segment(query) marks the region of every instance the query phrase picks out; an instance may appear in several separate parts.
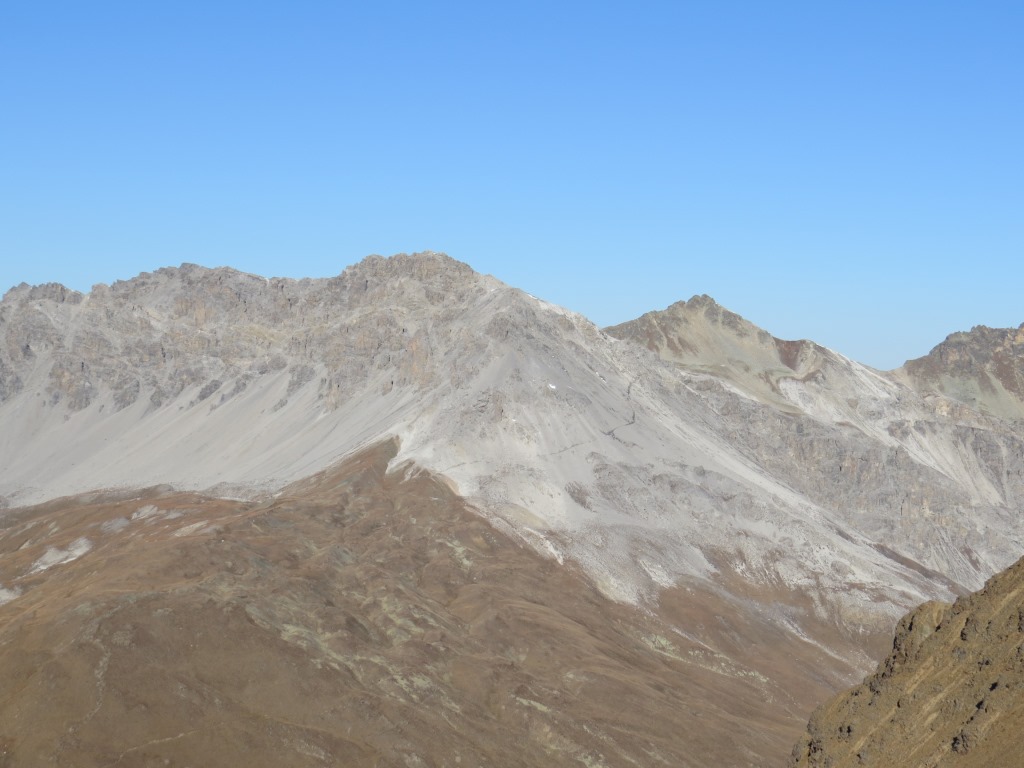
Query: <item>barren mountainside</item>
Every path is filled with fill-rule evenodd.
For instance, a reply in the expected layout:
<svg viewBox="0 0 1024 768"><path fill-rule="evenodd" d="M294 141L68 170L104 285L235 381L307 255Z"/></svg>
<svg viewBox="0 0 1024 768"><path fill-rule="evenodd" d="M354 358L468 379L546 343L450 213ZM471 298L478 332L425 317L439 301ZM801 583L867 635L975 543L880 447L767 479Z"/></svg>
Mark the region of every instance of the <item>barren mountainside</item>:
<svg viewBox="0 0 1024 768"><path fill-rule="evenodd" d="M438 253L366 258L333 279L289 280L183 264L80 294L56 285L13 288L0 303L0 507L0 521L20 519L28 506L62 497L57 533L69 530L82 495L99 489L101 498L132 498L140 487L161 486L164 493L197 493L241 514L279 501L284 489L385 443L387 479L425 471L486 527L557 573L574 573L572 590L593 589L606 616L647 616L651 625L610 639L609 654L652 653L673 663L706 704L678 706L680 732L713 734L699 714L706 705L728 718L755 718L749 734L734 745L694 735L693 764L781 765L815 702L864 676L884 650L899 615L925 600L953 600L1017 559L1024 550L1019 511L1024 492L1024 440L1018 422L923 384L906 371L879 372L810 342L781 341L703 296L604 331L577 314L527 295ZM14 615L42 583L33 562L0 571L0 625ZM57 560L94 537L85 533L48 544ZM751 714L750 701L772 702L772 713ZM391 506L379 525L404 526ZM67 567L62 560L46 571L48 581ZM73 561L87 568L92 548ZM304 627L303 606L290 623ZM505 599L487 587L485 601ZM140 580L126 594L148 589Z"/></svg>
<svg viewBox="0 0 1024 768"><path fill-rule="evenodd" d="M979 510L989 501L1007 510L994 516L1012 519L1021 499L1021 439L1018 425L976 410L959 400L907 385L901 371L890 374L868 368L809 341L781 341L702 295L608 330L611 335L643 344L682 373L712 379L734 396L717 410L733 411L746 404L746 426L736 426L736 443L757 453L757 461L823 507L837 510L845 525L868 534L875 543L913 541L899 546L899 551L973 589L984 581L970 571L995 572L991 566L978 568L977 550L970 540L977 534L967 530L987 514Z"/></svg>
<svg viewBox="0 0 1024 768"><path fill-rule="evenodd" d="M385 472L396 447L386 442L356 454L337 467L291 486L267 503L232 502L154 489L126 498L95 495L20 510L1 519L0 579L20 584L0 613L0 765L151 766L499 766L602 765L701 766L709 753L732 765L756 765L760 754L784 752L790 730L788 709L760 710L745 680L707 668L708 649L673 633L669 622L603 598L575 569L563 567L494 529L453 494L442 479L408 466Z"/></svg>

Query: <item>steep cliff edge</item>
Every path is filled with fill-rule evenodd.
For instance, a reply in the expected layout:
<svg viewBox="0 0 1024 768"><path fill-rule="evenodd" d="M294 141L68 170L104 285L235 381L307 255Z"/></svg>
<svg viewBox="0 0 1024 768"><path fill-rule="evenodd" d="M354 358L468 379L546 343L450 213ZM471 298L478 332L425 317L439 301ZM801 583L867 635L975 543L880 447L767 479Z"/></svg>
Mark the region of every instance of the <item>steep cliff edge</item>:
<svg viewBox="0 0 1024 768"><path fill-rule="evenodd" d="M891 654L880 664L878 670L862 684L818 709L810 720L807 735L794 749L792 768L898 767L914 765L980 767L1019 765L1024 751L1024 733L1020 726L1024 713L1024 559L989 580L983 590L957 600L953 605L927 603L907 615L898 625Z"/></svg>

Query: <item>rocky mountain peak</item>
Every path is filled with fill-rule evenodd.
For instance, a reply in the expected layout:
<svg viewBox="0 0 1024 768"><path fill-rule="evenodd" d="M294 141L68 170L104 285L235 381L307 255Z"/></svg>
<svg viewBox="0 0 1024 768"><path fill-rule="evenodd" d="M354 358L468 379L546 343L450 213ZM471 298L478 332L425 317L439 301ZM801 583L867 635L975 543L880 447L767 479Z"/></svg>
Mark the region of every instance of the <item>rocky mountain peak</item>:
<svg viewBox="0 0 1024 768"><path fill-rule="evenodd" d="M785 398L780 381L793 378L805 380L818 376L828 360L837 356L810 341L788 341L780 339L719 304L708 295L697 295L686 301L680 301L662 311L650 312L635 320L605 330L612 335L642 344L663 359L695 372L702 372L726 379L749 395L785 406Z"/></svg>
<svg viewBox="0 0 1024 768"><path fill-rule="evenodd" d="M308 381L316 364L326 365L334 381L323 383L325 403L337 402L331 393L366 377L369 370L398 365L390 382L417 381L420 363L401 364L401 360L417 360L426 350L416 336L422 322L438 314L451 313L484 290L502 285L443 254L425 253L385 258L373 255L332 278L299 280L260 277L224 267L212 269L193 264L164 268L107 286L98 284L87 297L55 284L10 291L0 307L0 402L23 388L32 370L38 377L44 364L48 375L41 391L49 404L79 411L110 392L115 412L146 396L157 407L195 386L200 401L217 391L219 398L245 388L255 377L286 369L291 377L291 392Z"/></svg>
<svg viewBox="0 0 1024 768"><path fill-rule="evenodd" d="M352 279L375 277L379 279L413 279L425 282L449 283L476 279L479 275L470 266L443 253L431 251L424 251L411 254L399 254L388 257L377 255L370 255L359 262L346 268L342 274L351 275Z"/></svg>
<svg viewBox="0 0 1024 768"><path fill-rule="evenodd" d="M2 302L11 302L19 300L32 300L36 301L47 300L57 303L67 303L75 304L80 303L84 295L59 283L53 282L32 286L23 282L17 286L11 288L3 295Z"/></svg>
<svg viewBox="0 0 1024 768"><path fill-rule="evenodd" d="M685 308L689 314L699 313L712 322L719 323L739 331L748 331L752 329L761 330L736 313L731 311L723 306L706 294L692 296L687 302L678 302L672 307ZM685 316L683 312L679 312L679 316Z"/></svg>
<svg viewBox="0 0 1024 768"><path fill-rule="evenodd" d="M1015 419L1024 419L1024 324L1017 328L992 328L977 325L969 331L951 334L927 355L907 362L896 372L920 391L941 395L995 415Z"/></svg>

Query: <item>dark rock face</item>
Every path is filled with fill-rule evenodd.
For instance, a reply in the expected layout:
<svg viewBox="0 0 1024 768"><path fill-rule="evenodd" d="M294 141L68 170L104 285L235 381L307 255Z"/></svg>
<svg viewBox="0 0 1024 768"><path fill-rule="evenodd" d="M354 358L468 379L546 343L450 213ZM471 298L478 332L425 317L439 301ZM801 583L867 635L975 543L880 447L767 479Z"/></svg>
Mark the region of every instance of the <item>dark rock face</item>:
<svg viewBox="0 0 1024 768"><path fill-rule="evenodd" d="M907 615L897 627L892 652L864 683L816 710L810 721L806 737L794 749L792 768L839 768L858 766L883 768L912 765L943 766L1017 766L1024 751L1024 733L1019 726L1024 715L1024 559L991 579L983 590L957 600L954 604L927 603Z"/></svg>

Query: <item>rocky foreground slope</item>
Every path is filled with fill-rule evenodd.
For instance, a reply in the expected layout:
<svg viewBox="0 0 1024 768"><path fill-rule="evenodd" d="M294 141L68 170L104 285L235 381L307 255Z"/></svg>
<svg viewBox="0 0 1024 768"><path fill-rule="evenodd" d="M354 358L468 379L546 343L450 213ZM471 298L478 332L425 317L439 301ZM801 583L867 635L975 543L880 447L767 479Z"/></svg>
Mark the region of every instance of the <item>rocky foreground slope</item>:
<svg viewBox="0 0 1024 768"><path fill-rule="evenodd" d="M639 610L664 623L651 642L670 656L682 656L694 681L713 674L717 683L705 688L711 705L738 717L746 701L770 701L774 714L752 727L751 745L791 743L816 700L864 675L883 651L894 622L909 608L928 599L953 599L1015 560L1023 550L1024 445L1019 423L916 384L905 372L880 373L809 342L781 342L703 296L604 332L581 316L536 299L437 253L367 259L332 279L294 281L184 265L78 294L57 285L14 288L0 301L0 497L15 517L27 505L97 489L125 493L156 484L254 503L270 503L282 489L382 441L398 441L391 468L415 466L443 479L495 531L585 578L605 600ZM34 565L0 575L6 613L25 603ZM752 764L782 764L787 749L770 754L745 751ZM700 721L684 708L677 714L697 732ZM698 765L722 757L714 751L697 755ZM57 560L71 545L53 544ZM745 696L717 696L738 686Z"/></svg>
<svg viewBox="0 0 1024 768"><path fill-rule="evenodd" d="M795 768L938 766L984 767L1020 765L1024 754L1024 731L1020 728L1024 714L1024 559L991 579L981 591L948 604L929 602L909 613L898 625L892 652L863 684L833 699L813 714L806 738L795 747L791 765Z"/></svg>

